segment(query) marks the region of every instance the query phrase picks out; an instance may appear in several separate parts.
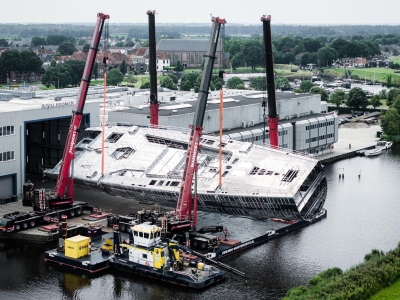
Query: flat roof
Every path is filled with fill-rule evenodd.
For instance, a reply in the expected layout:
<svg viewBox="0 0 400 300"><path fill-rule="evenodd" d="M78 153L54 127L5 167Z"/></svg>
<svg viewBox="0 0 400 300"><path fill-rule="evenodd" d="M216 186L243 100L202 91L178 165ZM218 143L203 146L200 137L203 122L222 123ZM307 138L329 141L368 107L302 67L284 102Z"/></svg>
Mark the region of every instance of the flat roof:
<svg viewBox="0 0 400 300"><path fill-rule="evenodd" d="M190 98L190 94L176 94L176 101L172 101L169 103L160 103L159 110L159 116L181 115L195 112L197 97L198 95L192 94ZM237 107L246 105L261 104L264 96L267 102L267 94L260 91L242 91L242 93L233 93L233 90L226 90L224 93L227 101L224 101L224 108ZM207 103L206 111L219 110L219 91L210 93ZM113 111L113 113L121 113L142 114L149 115L150 111L149 105L140 105L140 106L119 111ZM313 94L302 94L282 92L276 92L277 101L292 99L300 99L309 96ZM172 109L168 109L169 105L174 107ZM184 104L189 104L192 106L182 105Z"/></svg>
<svg viewBox="0 0 400 300"><path fill-rule="evenodd" d="M44 91L34 91L35 97L28 99L22 99L18 97L15 97L10 100L0 100L0 113L5 112L23 111L24 110L41 109L45 105L49 105L49 107L66 106L72 106L76 103L77 95L73 95L74 93L78 93L78 88L69 88L67 89L54 90ZM103 93L94 94L92 93L89 98L86 99L85 104L92 103L96 103L103 102ZM115 100L116 98L121 92L111 92L107 93L107 97L112 98L108 100ZM103 87L90 87L88 93L91 91L99 90L99 89L103 90ZM70 95L62 96L60 101L55 101L55 98L63 94L72 94Z"/></svg>

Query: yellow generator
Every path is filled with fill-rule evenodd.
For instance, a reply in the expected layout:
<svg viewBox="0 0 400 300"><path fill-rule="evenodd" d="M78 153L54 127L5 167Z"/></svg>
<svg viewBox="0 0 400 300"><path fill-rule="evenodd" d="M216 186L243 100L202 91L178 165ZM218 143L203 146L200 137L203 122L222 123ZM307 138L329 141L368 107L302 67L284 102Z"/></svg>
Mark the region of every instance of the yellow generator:
<svg viewBox="0 0 400 300"><path fill-rule="evenodd" d="M75 259L89 255L89 248L90 238L88 237L78 235L67 239L65 241L64 247L65 251L65 255L66 257L75 258Z"/></svg>

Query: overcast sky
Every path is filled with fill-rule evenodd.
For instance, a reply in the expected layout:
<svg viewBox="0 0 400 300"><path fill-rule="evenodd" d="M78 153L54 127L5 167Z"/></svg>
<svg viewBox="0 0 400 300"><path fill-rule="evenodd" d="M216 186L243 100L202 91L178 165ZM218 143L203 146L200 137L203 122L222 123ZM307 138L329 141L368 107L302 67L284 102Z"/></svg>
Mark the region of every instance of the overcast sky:
<svg viewBox="0 0 400 300"><path fill-rule="evenodd" d="M278 24L400 24L400 0L392 0L369 1L361 0L228 0L115 0L111 1L97 0L41 0L37 1L29 0L9 0L6 5L2 5L0 23L69 23L82 22L95 23L97 12L102 12L110 15L110 23L147 23L146 10L157 10L156 23L209 23L211 14L226 19L227 23L259 24L260 17L265 14L271 14L272 22Z"/></svg>

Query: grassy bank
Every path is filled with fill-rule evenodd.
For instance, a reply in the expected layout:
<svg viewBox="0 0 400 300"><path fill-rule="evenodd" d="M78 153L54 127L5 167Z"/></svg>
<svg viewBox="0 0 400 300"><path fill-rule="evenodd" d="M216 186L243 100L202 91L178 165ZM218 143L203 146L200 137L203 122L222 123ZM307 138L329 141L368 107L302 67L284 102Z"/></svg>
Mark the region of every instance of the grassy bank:
<svg viewBox="0 0 400 300"><path fill-rule="evenodd" d="M322 272L310 279L309 283L309 287L303 286L295 287L288 291L287 296L282 299L287 300L326 299L345 299L362 300L370 298L388 287L392 287L396 291L398 286L391 286L399 281L400 277L400 242L395 249L388 252L386 254L378 250L373 250L364 257L364 262L351 268L344 272L338 268L332 268Z"/></svg>
<svg viewBox="0 0 400 300"><path fill-rule="evenodd" d="M400 280L393 284L393 285L382 290L370 298L370 300L398 300L400 296Z"/></svg>

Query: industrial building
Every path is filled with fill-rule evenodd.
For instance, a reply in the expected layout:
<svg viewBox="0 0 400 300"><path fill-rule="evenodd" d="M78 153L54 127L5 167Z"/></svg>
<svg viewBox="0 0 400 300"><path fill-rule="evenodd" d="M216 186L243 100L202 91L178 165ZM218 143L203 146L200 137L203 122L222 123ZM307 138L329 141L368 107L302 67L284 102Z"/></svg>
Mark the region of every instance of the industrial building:
<svg viewBox="0 0 400 300"><path fill-rule="evenodd" d="M321 100L320 94L301 94L277 92L277 107L279 115L279 147L316 154L331 150L334 144L338 139L338 119L336 115L327 113L327 103ZM223 133L227 138L260 144L269 144L269 138L268 123L264 124L264 120L268 113L268 107L264 110L261 104L267 95L261 91L238 90L224 90ZM161 104L159 110L159 124L163 126L186 128L193 122L195 103L197 96L194 92L167 92L158 94ZM148 93L138 93L126 97L124 105L130 109L116 110L108 112L108 121L113 124L119 124L148 126L149 118ZM219 133L220 123L220 117L219 106L220 100L219 92L210 92L203 126L205 132L212 133Z"/></svg>
<svg viewBox="0 0 400 300"><path fill-rule="evenodd" d="M62 90L44 91L16 90L5 90L0 92L0 199L13 195L21 194L23 184L31 173L41 173L43 168L52 168L62 159L64 144L66 140L71 119L71 113L77 97L78 88L71 88ZM100 104L103 100L103 87L89 88L85 109L84 117L79 135L79 140L84 137L86 126L100 123ZM108 97L116 97L127 90L127 88L115 87L107 89Z"/></svg>

